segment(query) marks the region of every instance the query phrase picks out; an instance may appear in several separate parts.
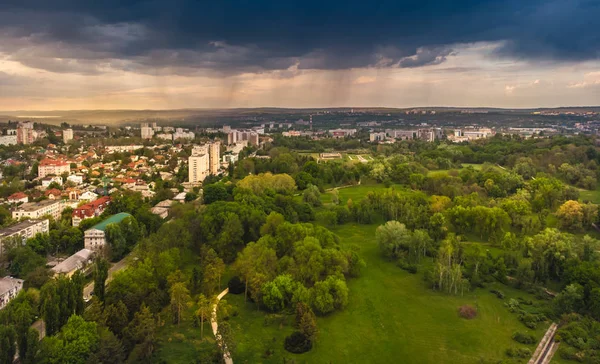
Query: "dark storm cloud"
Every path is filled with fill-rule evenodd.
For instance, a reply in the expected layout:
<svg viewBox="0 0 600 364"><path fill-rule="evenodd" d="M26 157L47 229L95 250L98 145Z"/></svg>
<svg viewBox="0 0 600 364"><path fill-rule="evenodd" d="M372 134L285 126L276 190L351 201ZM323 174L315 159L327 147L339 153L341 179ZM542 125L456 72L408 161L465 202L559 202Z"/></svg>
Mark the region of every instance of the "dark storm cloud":
<svg viewBox="0 0 600 364"><path fill-rule="evenodd" d="M223 0L208 2L179 0L163 1L137 1L115 0L94 1L68 0L4 0L0 6L0 51L9 54L12 59L34 67L60 72L97 73L106 67L130 69L140 72L151 72L158 69L174 73L189 74L201 69L229 73L233 72L284 69L296 64L301 69L344 69L369 66L382 67L415 67L442 63L452 52L452 44L484 41L505 41L504 46L496 51L498 56L565 61L598 59L600 46L600 1L596 0L513 0L503 1L493 0L347 1L243 1Z"/></svg>

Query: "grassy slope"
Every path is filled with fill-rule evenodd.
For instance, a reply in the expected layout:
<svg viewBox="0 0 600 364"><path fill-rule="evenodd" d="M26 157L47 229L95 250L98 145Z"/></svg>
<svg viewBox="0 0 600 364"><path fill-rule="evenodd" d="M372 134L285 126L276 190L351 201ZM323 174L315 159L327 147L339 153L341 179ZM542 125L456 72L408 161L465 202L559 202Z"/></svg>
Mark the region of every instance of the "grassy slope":
<svg viewBox="0 0 600 364"><path fill-rule="evenodd" d="M506 348L517 345L510 338L514 331L526 331L525 327L503 305L503 301L497 298L486 290L477 290L462 297L450 296L433 291L426 287L420 274L412 275L381 259L374 239L375 225L368 226L351 224L338 227L335 231L342 239L343 244L356 244L361 246L361 254L368 264L362 276L349 282L350 294L350 303L344 310L318 320L320 335L315 348L307 354L293 355L283 350L283 338L293 330L289 324L275 324L265 325L264 314L255 310L251 305L244 307L242 297L230 297L229 302L240 307L240 315L232 320L238 328L237 332L238 349L233 355L235 362L282 362L284 358L294 358L297 362L326 363L402 362L407 363L473 363L483 359L502 359ZM480 314L476 319L469 321L457 317L457 308L464 304L477 305ZM526 296L521 292L505 287L499 287L510 297ZM545 327L540 327L534 334L541 337ZM263 355L268 348L275 351L270 357Z"/></svg>

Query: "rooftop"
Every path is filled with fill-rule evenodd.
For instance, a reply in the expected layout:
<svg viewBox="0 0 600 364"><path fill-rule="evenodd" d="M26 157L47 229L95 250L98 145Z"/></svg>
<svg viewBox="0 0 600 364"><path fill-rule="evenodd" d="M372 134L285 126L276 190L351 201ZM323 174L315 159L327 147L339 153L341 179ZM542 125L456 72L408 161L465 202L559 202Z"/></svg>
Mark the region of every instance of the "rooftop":
<svg viewBox="0 0 600 364"><path fill-rule="evenodd" d="M119 223L126 218L133 216L128 213L122 212L111 216L103 221L91 227L89 230L95 229L99 230L104 231L109 224Z"/></svg>
<svg viewBox="0 0 600 364"><path fill-rule="evenodd" d="M77 269L81 268L82 265L92 257L93 251L87 249L83 249L70 256L66 259L51 269L56 273L69 273Z"/></svg>
<svg viewBox="0 0 600 364"><path fill-rule="evenodd" d="M60 200L43 200L39 202L34 202L26 203L17 208L20 211L34 211L39 209L45 207L55 204L59 204L63 202Z"/></svg>
<svg viewBox="0 0 600 364"><path fill-rule="evenodd" d="M22 286L24 281L23 280L7 276L8 277L1 278L0 281L0 296L3 295L10 290L18 286Z"/></svg>
<svg viewBox="0 0 600 364"><path fill-rule="evenodd" d="M31 220L26 220L18 223L14 225L4 228L0 230L0 238L11 235L29 227L40 223L47 220L29 219Z"/></svg>

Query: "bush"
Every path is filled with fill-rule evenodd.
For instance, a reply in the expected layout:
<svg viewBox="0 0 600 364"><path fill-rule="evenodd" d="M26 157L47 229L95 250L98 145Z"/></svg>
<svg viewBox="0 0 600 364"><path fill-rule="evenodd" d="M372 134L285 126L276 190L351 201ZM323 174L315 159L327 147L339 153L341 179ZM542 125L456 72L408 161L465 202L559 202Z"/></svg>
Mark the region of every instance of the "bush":
<svg viewBox="0 0 600 364"><path fill-rule="evenodd" d="M306 352L312 350L312 342L304 335L298 331L295 331L289 336L285 338L284 347L287 351L298 354Z"/></svg>
<svg viewBox="0 0 600 364"><path fill-rule="evenodd" d="M512 339L522 344L533 344L537 342L537 341L533 335L525 333L520 332L516 332L512 335Z"/></svg>
<svg viewBox="0 0 600 364"><path fill-rule="evenodd" d="M507 349L505 353L508 357L515 358L530 358L532 355L531 349L522 347L520 348L511 348Z"/></svg>
<svg viewBox="0 0 600 364"><path fill-rule="evenodd" d="M470 305L464 305L459 308L458 312L460 317L467 319L472 319L476 317L477 316L477 312L476 308Z"/></svg>
<svg viewBox="0 0 600 364"><path fill-rule="evenodd" d="M524 311L522 311L519 316L519 320L526 326L531 329L535 329L537 327L537 323L543 321L547 318L542 314L536 314L528 313Z"/></svg>
<svg viewBox="0 0 600 364"><path fill-rule="evenodd" d="M504 299L505 295L501 290L497 290L493 289L489 291L494 294L500 299Z"/></svg>
<svg viewBox="0 0 600 364"><path fill-rule="evenodd" d="M245 289L245 286L238 276L235 276L230 279L228 283L229 293L232 294L240 294L244 293Z"/></svg>
<svg viewBox="0 0 600 364"><path fill-rule="evenodd" d="M410 273L415 274L418 272L418 266L419 265L406 262L406 260L402 258L400 258L397 263L398 266L402 269Z"/></svg>

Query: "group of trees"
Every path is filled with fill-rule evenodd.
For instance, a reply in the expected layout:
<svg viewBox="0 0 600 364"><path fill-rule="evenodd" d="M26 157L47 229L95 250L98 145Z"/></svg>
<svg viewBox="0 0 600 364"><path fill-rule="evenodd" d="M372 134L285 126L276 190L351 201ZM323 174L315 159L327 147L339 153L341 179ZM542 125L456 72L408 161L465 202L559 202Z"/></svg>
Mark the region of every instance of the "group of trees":
<svg viewBox="0 0 600 364"><path fill-rule="evenodd" d="M300 302L320 314L326 314L345 306L349 298L345 278L359 275L364 263L353 250L344 250L339 247L337 237L325 228L309 224L293 224L285 221L282 215L272 212L261 229L261 237L255 242L249 243L239 254L234 266L243 283L245 296L251 298L257 306L276 312L294 308Z"/></svg>

